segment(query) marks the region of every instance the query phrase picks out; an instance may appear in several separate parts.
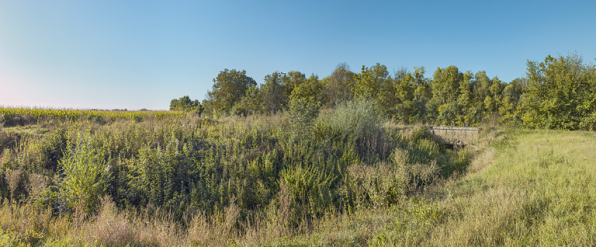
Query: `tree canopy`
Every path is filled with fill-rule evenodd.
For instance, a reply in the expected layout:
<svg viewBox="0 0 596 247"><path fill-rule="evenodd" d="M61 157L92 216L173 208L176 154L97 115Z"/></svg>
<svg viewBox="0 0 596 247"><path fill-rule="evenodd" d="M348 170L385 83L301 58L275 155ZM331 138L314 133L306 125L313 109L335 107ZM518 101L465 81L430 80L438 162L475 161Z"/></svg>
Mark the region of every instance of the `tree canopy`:
<svg viewBox="0 0 596 247"><path fill-rule="evenodd" d="M214 80L213 88L202 105L210 115L214 112L243 115L301 109L317 110L321 107L334 107L337 103L354 100L363 100L371 102L377 110L390 119L399 123L423 123L441 125L472 126L487 123L518 125L532 128L575 129L596 129L596 68L592 65L584 64L582 59L576 54L555 57L547 56L543 62L527 61L527 77L516 79L508 83L501 81L496 75L491 79L484 70L478 72L464 71L453 65L443 68L437 68L431 78L425 77L426 69L422 67L415 67L413 73L403 68L391 75L386 66L378 63L370 67L362 66L360 73L353 73L345 63L339 64L330 76L320 79L315 75L307 77L299 71L281 72L274 72L265 76L263 83L259 85L243 71L224 69ZM170 109L175 110L191 109L200 105L186 96L172 101Z"/></svg>
<svg viewBox="0 0 596 247"><path fill-rule="evenodd" d="M184 96L178 99L173 99L170 103L170 110L179 111L195 112L196 113L201 114L203 109L201 104L200 104L198 100L191 100L189 96Z"/></svg>
<svg viewBox="0 0 596 247"><path fill-rule="evenodd" d="M233 69L231 70L225 69L219 73L217 77L213 79L214 84L211 91L208 92L208 105L210 111L225 112L229 112L235 104L239 102L245 94L245 91L251 86L257 85L254 79L246 75L246 70L241 71Z"/></svg>

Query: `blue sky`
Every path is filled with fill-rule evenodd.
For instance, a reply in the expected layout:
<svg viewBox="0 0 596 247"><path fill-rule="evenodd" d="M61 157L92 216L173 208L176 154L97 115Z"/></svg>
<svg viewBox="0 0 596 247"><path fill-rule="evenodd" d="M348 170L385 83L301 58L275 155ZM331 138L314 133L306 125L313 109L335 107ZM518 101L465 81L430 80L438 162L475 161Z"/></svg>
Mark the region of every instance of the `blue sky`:
<svg viewBox="0 0 596 247"><path fill-rule="evenodd" d="M385 64L391 71L422 66L427 69L426 77L431 77L436 69L454 65L463 71L486 71L489 77L497 76L507 82L525 75L527 60L543 60L545 56L577 52L588 63L593 63L596 56L596 2L591 1L228 1L57 1L0 0L0 105L37 107L123 109L168 109L170 100L186 95L202 101L213 84L212 79L225 68L244 70L260 84L265 75L273 72L297 70L308 75L315 74L322 78L331 74L337 64L345 62L357 73L363 65Z"/></svg>

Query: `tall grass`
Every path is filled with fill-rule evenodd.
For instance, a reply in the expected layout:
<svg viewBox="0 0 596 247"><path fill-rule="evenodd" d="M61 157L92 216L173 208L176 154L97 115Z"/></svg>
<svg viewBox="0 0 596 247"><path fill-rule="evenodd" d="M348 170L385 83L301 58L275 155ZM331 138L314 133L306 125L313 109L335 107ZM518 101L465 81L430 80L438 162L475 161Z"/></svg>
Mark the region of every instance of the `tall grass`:
<svg viewBox="0 0 596 247"><path fill-rule="evenodd" d="M429 204L439 210L436 219L420 224L419 220L407 214L396 213L389 216L394 221L383 224L386 229L376 232L368 243L376 246L399 245L422 245L426 246L445 245L457 246L470 245L494 246L499 245L528 246L590 246L596 242L596 190L592 183L596 175L596 137L590 132L548 131L534 131L512 130L507 133L507 139L497 139L492 148L485 150L473 163L468 174L460 180L451 181L433 193L437 204Z"/></svg>
<svg viewBox="0 0 596 247"><path fill-rule="evenodd" d="M463 152L446 151L422 127L406 138L399 130L385 127L384 121L368 102L350 102L303 123L300 128L313 130L296 139L295 122L287 115L208 118L190 114L160 118L143 115L141 120L126 118L101 121L86 118L40 121L23 122L24 126L13 126L0 130L4 150L0 159L0 192L4 221L0 227L0 238L13 243L76 244L147 246L194 245L271 244L316 232L320 223L360 214L370 209L383 210L406 203L411 197L421 193L432 184L464 166L467 159ZM41 227L4 223L14 221L24 222L32 220L44 222Z"/></svg>

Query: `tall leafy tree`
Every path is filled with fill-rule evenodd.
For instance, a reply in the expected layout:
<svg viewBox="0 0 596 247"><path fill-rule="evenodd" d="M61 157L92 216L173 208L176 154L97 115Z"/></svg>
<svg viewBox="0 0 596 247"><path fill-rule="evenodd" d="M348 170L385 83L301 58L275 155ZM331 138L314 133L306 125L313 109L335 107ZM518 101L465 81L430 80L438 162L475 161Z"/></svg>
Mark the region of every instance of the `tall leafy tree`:
<svg viewBox="0 0 596 247"><path fill-rule="evenodd" d="M287 106L288 96L284 91L284 77L286 77L286 74L279 72L275 72L271 74L266 75L264 79L265 83L261 85L261 97L263 104L264 110L268 112L275 112L283 109Z"/></svg>
<svg viewBox="0 0 596 247"><path fill-rule="evenodd" d="M282 78L283 84L282 82L283 88L283 90L285 97L289 97L294 89L295 88L306 81L306 75L298 71L290 71L285 74Z"/></svg>
<svg viewBox="0 0 596 247"><path fill-rule="evenodd" d="M527 75L530 85L527 91L527 96L524 100L526 111L523 118L525 126L558 129L594 129L596 120L596 68L592 65L587 65L583 64L583 60L577 55L573 54L565 57L561 56L557 57L547 56L543 62L528 61L527 66Z"/></svg>
<svg viewBox="0 0 596 247"><path fill-rule="evenodd" d="M191 100L189 96L184 96L178 99L173 99L170 103L170 110L178 111L182 111L195 112L199 114L201 114L202 110L203 110L202 106L199 102L198 100Z"/></svg>
<svg viewBox="0 0 596 247"><path fill-rule="evenodd" d="M290 97L290 108L291 122L293 126L293 136L294 140L299 141L303 140L306 137L311 135L312 127L312 123L318 115L321 104L320 100L323 86L314 74L302 83L294 88Z"/></svg>
<svg viewBox="0 0 596 247"><path fill-rule="evenodd" d="M263 102L260 88L254 85L249 87L246 91L245 95L238 104L235 105L234 110L234 114L241 115L246 115L260 113L264 111L264 106Z"/></svg>
<svg viewBox="0 0 596 247"><path fill-rule="evenodd" d="M475 100L480 102L484 101L486 97L490 95L490 91L491 81L489 77L487 75L485 71L480 71L475 74L475 79L473 83Z"/></svg>
<svg viewBox="0 0 596 247"><path fill-rule="evenodd" d="M355 86L353 91L355 97L362 100L366 100L374 102L375 107L386 115L391 117L395 115L396 88L394 84L394 80L390 76L386 66L378 63L376 65L369 68L362 66L362 69L360 73L354 75Z"/></svg>
<svg viewBox="0 0 596 247"><path fill-rule="evenodd" d="M375 99L388 83L386 81L391 80L386 66L378 63L374 66L368 68L363 65L360 73L354 75L355 86L354 89L354 96L360 98L367 100L371 100Z"/></svg>
<svg viewBox="0 0 596 247"><path fill-rule="evenodd" d="M353 99L353 89L355 84L354 79L354 73L350 71L349 66L345 63L340 63L333 72L331 76L327 77L322 80L323 84L323 98L327 106L332 106L340 102L348 101Z"/></svg>
<svg viewBox="0 0 596 247"><path fill-rule="evenodd" d="M498 110L501 119L501 123L510 124L517 124L521 120L520 115L518 109L518 103L523 92L522 84L525 79L516 78L511 82L504 86L502 93L502 100Z"/></svg>
<svg viewBox="0 0 596 247"><path fill-rule="evenodd" d="M427 104L427 106L433 115L437 117L436 121L441 124L448 125L458 120L458 116L461 115L461 108L459 107L457 102L460 90L461 83L464 78L464 76L456 66L450 66L444 69L438 68L433 76L432 89L433 97Z"/></svg>
<svg viewBox="0 0 596 247"><path fill-rule="evenodd" d="M432 97L432 91L430 85L430 81L429 79L424 77L426 70L422 65L421 67L419 67L415 68L414 74L416 86L416 88L414 92L414 99L418 101L425 102L431 99Z"/></svg>
<svg viewBox="0 0 596 247"><path fill-rule="evenodd" d="M416 106L414 99L414 93L417 86L415 77L405 69L400 69L396 74L394 78L395 96L396 110L395 114L395 118L398 122L407 123L411 123L412 117L417 115L417 111Z"/></svg>
<svg viewBox="0 0 596 247"><path fill-rule="evenodd" d="M257 85L254 79L246 75L246 70L241 71L233 69L231 70L225 69L219 73L217 77L213 79L214 84L212 90L208 92L208 101L211 101L207 104L211 111L224 112L228 113L237 102L239 102L244 95L246 90L251 86Z"/></svg>
<svg viewBox="0 0 596 247"><path fill-rule="evenodd" d="M413 94L414 98L414 103L416 107L417 111L415 116L411 118L410 122L428 122L428 115L426 105L428 101L432 98L432 90L429 79L424 77L425 72L426 72L425 68L421 66L416 68L413 75L415 80L416 86Z"/></svg>

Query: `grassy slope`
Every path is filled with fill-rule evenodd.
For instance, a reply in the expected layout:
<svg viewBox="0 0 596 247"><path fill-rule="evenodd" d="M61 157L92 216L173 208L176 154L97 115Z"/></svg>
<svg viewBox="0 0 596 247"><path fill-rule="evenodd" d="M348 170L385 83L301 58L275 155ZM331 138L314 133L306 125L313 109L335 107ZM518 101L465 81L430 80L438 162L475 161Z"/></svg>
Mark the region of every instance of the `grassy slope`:
<svg viewBox="0 0 596 247"><path fill-rule="evenodd" d="M501 245L524 246L530 245L551 246L569 245L574 246L595 245L596 239L596 135L591 132L509 130L504 138L496 138L491 147L482 150L470 167L468 174L460 178L444 182L427 190L423 195L406 199L391 208L368 208L357 210L351 215L340 215L332 212L312 226L313 230L310 234L272 240L267 237L255 237L254 241L248 237L237 239L239 244L282 246L380 246L403 245L430 246L449 245L454 246L477 245L490 246ZM68 233L56 233L57 240L46 239L45 244L59 246L69 243L80 236L95 236L98 232L111 233L116 225L123 222L122 215L108 215L95 222ZM48 217L44 214L20 217L27 214L28 209L23 207L15 211L5 204L0 213L2 220L16 225L42 221ZM176 233L167 231L168 223L156 228L138 226L124 223L123 227L116 227L119 231L139 228L138 232L159 236L176 237ZM21 242L9 233L0 231L0 245ZM65 218L58 218L48 225L53 229L66 229L65 224L70 225ZM23 235L24 238L36 238L35 233ZM188 242L169 239L163 243ZM9 215L19 216L13 219ZM129 235L120 233L120 237Z"/></svg>
<svg viewBox="0 0 596 247"><path fill-rule="evenodd" d="M596 240L596 187L594 183L596 176L596 137L593 133L560 131L514 131L509 133L510 140L495 143L496 154L492 165L477 173L472 174L454 185L451 197L446 203L450 213L444 224L438 225L433 231L431 242L438 243L494 245L498 244L513 245L541 245L545 246L574 245L585 245L594 244Z"/></svg>
<svg viewBox="0 0 596 247"><path fill-rule="evenodd" d="M429 200L410 200L387 210L365 210L348 217L337 217L319 225L314 234L290 240L278 241L271 245L371 245L375 246L398 245L417 245L426 246L449 245L455 246L470 245L482 245L487 246L502 245L525 246L529 245L552 246L568 245L577 246L592 245L596 243L596 160L596 135L592 132L546 131L511 130L506 133L507 138L496 141L473 162L467 175L460 179L448 182L425 195Z"/></svg>

